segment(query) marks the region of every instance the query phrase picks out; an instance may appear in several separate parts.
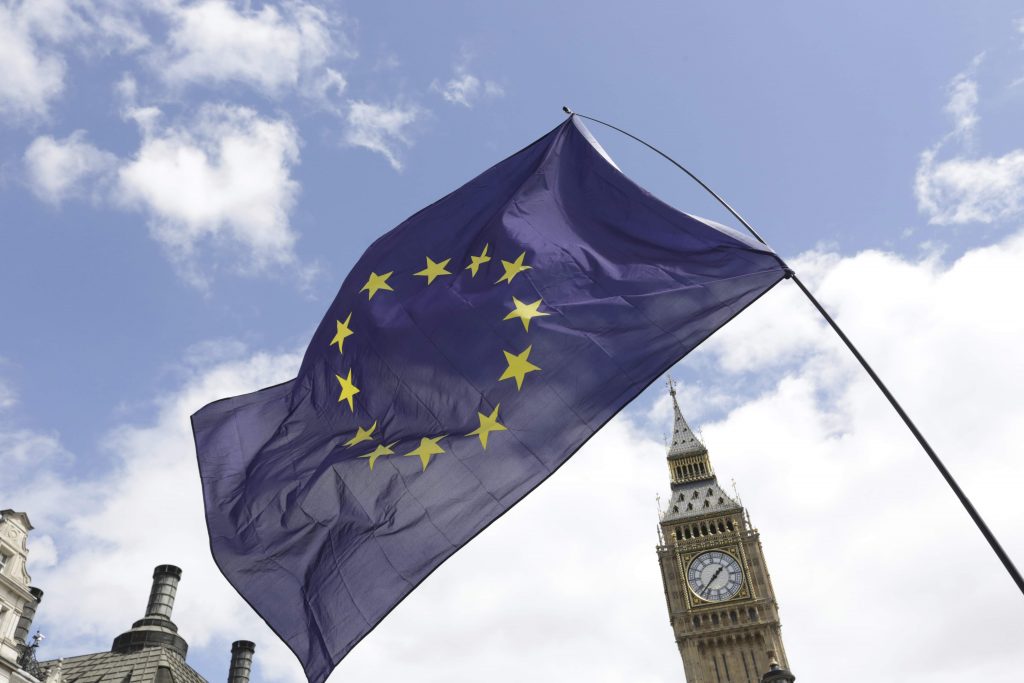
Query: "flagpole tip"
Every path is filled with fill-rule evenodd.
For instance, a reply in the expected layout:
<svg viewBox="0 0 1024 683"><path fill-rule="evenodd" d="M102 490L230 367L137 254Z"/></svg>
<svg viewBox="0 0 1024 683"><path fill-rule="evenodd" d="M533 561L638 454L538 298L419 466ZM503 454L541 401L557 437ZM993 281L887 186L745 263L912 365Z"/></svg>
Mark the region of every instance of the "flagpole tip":
<svg viewBox="0 0 1024 683"><path fill-rule="evenodd" d="M562 109L565 114L572 115L576 113L567 106L568 105L563 105Z"/></svg>

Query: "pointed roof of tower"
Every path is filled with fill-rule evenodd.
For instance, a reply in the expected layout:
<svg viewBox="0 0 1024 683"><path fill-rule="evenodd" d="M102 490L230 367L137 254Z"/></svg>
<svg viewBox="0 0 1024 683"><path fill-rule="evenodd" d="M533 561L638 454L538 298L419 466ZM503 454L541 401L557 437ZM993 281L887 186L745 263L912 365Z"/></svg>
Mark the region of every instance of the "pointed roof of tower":
<svg viewBox="0 0 1024 683"><path fill-rule="evenodd" d="M674 429L672 442L668 452L669 469L672 474L672 495L662 515L662 522L666 523L720 513L743 510L742 506L720 486L714 473L706 447L695 435L685 420L678 405L674 380L669 376L668 384L674 407Z"/></svg>
<svg viewBox="0 0 1024 683"><path fill-rule="evenodd" d="M687 423L680 410L676 396L675 381L669 376L668 383L674 410L674 424L672 440L668 453L669 458L707 453L706 447L695 435Z"/></svg>

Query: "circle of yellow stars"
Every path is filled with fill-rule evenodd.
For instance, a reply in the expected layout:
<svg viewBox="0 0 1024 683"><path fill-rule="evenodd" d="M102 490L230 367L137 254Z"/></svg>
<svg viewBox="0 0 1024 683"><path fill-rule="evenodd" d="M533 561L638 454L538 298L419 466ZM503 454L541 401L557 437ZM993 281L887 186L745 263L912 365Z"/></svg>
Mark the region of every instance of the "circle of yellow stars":
<svg viewBox="0 0 1024 683"><path fill-rule="evenodd" d="M506 367L497 381L513 380L520 392L529 374L543 369L530 360L532 344L517 353L509 350L503 350ZM539 309L543 302L541 298L526 303L513 295L511 299L511 309L502 321L520 320L525 332L529 332L531 320L552 314ZM479 426L464 436L478 438L483 450L487 450L490 434L509 430L499 419L500 404L496 404L489 414L477 412ZM439 443L450 435L448 433L432 437L421 437L418 445L413 450L399 455L419 458L424 472L433 457L446 452ZM438 278L454 275L448 268L451 258L436 261L426 255L425 267L412 275L426 279L425 286L431 286ZM381 274L371 271L366 282L359 291L367 293L367 301L371 301L378 293L395 291L389 280L394 274L394 270ZM512 283L519 274L532 269L526 262L527 252L523 251L513 260L499 260L504 274L493 284ZM351 413L355 412L354 397L361 392L353 377L353 370L349 368L346 376L335 374L340 387L339 403L345 403ZM344 341L356 333L352 326L352 313L348 312L344 321L336 320L336 333L329 346L337 346L339 354L344 355ZM377 440L378 422L365 427L358 426L355 435L344 443L346 449ZM367 460L371 472L379 458L400 454L394 451L397 441L387 444L381 441L373 450L357 457ZM479 254L471 254L469 263L463 269L470 271L470 277L475 278L481 267L493 260L486 243Z"/></svg>

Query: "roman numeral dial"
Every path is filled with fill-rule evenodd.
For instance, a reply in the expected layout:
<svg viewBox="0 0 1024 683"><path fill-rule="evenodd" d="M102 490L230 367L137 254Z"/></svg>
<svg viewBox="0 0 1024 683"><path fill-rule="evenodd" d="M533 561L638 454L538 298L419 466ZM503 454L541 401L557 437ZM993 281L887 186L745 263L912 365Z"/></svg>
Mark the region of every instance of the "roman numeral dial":
<svg viewBox="0 0 1024 683"><path fill-rule="evenodd" d="M715 602L727 600L735 596L743 585L743 571L738 561L730 554L720 551L710 551L698 555L690 564L687 571L687 581L690 588L696 596L704 600Z"/></svg>

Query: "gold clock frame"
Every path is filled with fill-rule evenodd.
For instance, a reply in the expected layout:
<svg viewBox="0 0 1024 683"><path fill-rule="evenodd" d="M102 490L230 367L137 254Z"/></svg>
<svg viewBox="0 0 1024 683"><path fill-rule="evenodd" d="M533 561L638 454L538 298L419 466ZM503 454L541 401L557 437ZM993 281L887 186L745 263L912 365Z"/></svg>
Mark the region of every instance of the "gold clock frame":
<svg viewBox="0 0 1024 683"><path fill-rule="evenodd" d="M677 565L677 570L686 588L685 595L688 609L716 607L752 601L758 598L753 590L749 561L744 551L742 543L737 542L724 545L717 545L709 547L696 547L679 550L676 555ZM695 593L688 579L688 570L691 563L700 555L715 551L730 555L738 562L743 572L742 582L740 588L735 595L725 600L714 601L703 598Z"/></svg>

